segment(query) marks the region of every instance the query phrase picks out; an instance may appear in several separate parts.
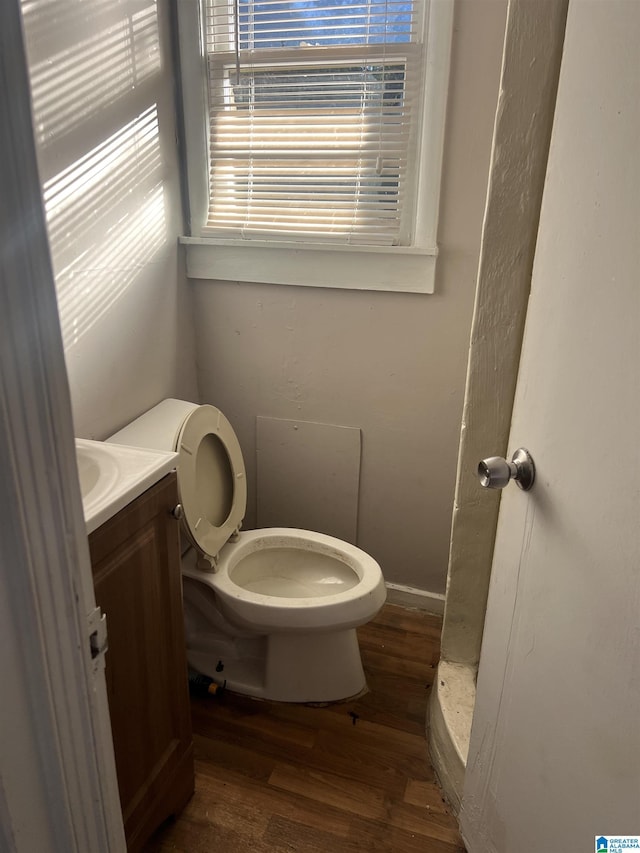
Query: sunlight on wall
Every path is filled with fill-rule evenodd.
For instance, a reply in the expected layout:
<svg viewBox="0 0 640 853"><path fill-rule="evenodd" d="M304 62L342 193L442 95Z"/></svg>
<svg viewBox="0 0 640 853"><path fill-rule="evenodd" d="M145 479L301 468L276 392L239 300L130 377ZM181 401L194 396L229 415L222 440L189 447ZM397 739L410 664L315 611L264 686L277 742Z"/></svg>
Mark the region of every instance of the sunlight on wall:
<svg viewBox="0 0 640 853"><path fill-rule="evenodd" d="M73 347L100 318L124 295L168 240L165 206L165 169L161 153L157 99L161 62L156 0L23 0L22 7L29 60L36 137L65 350Z"/></svg>
<svg viewBox="0 0 640 853"><path fill-rule="evenodd" d="M31 84L38 144L46 148L71 133L87 119L101 111L160 70L159 38L156 4L148 1L124 4L107 0L89 3L66 0L24 0L22 7L29 47Z"/></svg>
<svg viewBox="0 0 640 853"><path fill-rule="evenodd" d="M148 263L167 240L162 169L159 147L157 113L155 105L44 186L44 197L51 242L60 316L65 347L75 344L136 279L142 267Z"/></svg>

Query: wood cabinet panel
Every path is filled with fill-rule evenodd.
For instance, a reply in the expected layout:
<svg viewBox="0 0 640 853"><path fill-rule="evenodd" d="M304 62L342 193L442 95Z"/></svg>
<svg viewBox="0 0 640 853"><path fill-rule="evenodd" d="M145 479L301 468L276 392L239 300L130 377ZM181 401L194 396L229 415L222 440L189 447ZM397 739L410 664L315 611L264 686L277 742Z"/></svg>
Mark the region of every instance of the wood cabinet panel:
<svg viewBox="0 0 640 853"><path fill-rule="evenodd" d="M90 544L96 599L107 619L109 646L106 657L106 677L117 771L128 850L139 850L154 829L167 817L180 811L194 790L193 758L182 606L179 541L179 526L170 513L178 500L175 474L170 474L90 536Z"/></svg>

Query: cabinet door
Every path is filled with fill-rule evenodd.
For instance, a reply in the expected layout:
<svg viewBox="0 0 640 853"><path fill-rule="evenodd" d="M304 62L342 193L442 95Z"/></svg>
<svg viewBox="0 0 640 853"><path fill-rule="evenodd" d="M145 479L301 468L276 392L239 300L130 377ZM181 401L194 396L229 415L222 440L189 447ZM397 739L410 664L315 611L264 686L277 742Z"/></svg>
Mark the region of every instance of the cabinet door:
<svg viewBox="0 0 640 853"><path fill-rule="evenodd" d="M106 676L114 747L125 830L129 850L138 850L163 819L180 810L193 791L194 779L180 572L179 526L170 513L178 500L175 474L170 474L90 536L90 543L96 599L106 616L109 646L106 657Z"/></svg>

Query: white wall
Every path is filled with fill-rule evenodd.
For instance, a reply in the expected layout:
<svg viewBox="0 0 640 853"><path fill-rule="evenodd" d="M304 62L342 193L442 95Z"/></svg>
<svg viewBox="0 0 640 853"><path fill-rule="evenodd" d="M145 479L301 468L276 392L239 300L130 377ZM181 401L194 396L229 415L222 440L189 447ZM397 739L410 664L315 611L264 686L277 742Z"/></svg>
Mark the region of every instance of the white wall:
<svg viewBox="0 0 640 853"><path fill-rule="evenodd" d="M190 314L184 276L175 242L182 228L175 137L172 71L169 44L168 0L59 0L35 0L23 4L41 177L45 193L59 307L72 398L76 436L102 439L165 396L196 395Z"/></svg>
<svg viewBox="0 0 640 853"><path fill-rule="evenodd" d="M257 415L315 421L361 427L363 436L360 490L358 544L379 560L388 581L440 593L444 592L467 353L495 108L497 99L506 3L501 0L461 0L456 7L439 235L440 253L435 295L394 294L201 281L194 284L198 378L201 400L219 406L232 421L243 447L250 486L246 527L255 524L255 420Z"/></svg>

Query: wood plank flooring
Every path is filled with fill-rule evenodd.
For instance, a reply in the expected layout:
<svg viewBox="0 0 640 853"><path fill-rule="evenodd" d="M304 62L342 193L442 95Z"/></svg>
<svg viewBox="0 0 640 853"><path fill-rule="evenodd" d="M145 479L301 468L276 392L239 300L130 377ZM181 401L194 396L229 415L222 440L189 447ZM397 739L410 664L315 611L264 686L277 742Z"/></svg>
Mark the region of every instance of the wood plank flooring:
<svg viewBox="0 0 640 853"><path fill-rule="evenodd" d="M196 769L196 793L178 819L161 827L146 848L145 853L336 853L457 853L464 850L455 821L441 795L428 759L424 728L427 699L438 661L441 620L431 615L387 604L374 621L358 630L369 692L355 700L323 707L300 706L254 700L229 693L192 700Z"/></svg>

